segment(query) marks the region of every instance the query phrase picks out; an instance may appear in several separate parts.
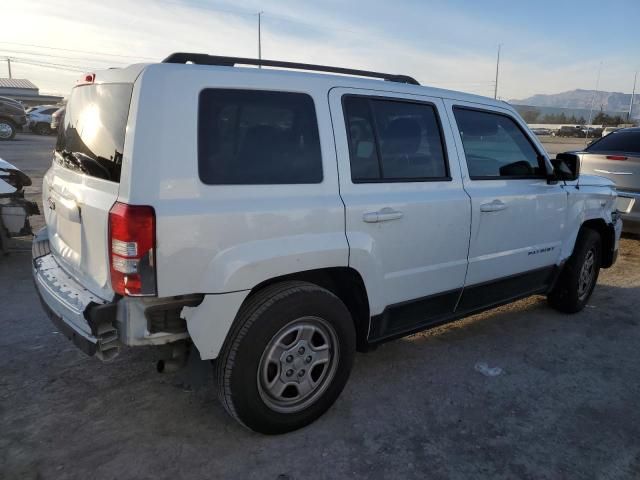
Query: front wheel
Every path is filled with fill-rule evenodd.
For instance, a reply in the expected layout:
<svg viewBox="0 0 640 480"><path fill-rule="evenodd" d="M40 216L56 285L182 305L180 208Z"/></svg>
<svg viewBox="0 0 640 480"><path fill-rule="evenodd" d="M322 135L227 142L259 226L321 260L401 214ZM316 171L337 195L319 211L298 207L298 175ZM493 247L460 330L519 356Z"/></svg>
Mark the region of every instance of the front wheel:
<svg viewBox="0 0 640 480"><path fill-rule="evenodd" d="M240 311L216 364L219 397L227 412L245 426L260 433L271 434L285 433L305 426L321 416L337 399L348 379L355 355L355 329L349 311L340 299L327 290L310 283L294 281L272 285L250 297Z"/></svg>
<svg viewBox="0 0 640 480"><path fill-rule="evenodd" d="M0 119L0 141L5 140L10 140L14 138L16 134L16 128L14 124L10 121L2 119Z"/></svg>
<svg viewBox="0 0 640 480"><path fill-rule="evenodd" d="M601 263L601 237L597 232L585 227L579 234L573 253L567 262L556 284L548 296L548 302L554 308L565 313L575 313L581 311L587 303L597 282Z"/></svg>

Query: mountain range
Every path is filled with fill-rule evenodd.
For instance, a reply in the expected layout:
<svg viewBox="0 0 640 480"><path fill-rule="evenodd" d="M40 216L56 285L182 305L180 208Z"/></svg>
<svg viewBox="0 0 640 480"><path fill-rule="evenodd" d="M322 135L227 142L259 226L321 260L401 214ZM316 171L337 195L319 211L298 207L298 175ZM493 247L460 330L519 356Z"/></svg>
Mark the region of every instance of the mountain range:
<svg viewBox="0 0 640 480"><path fill-rule="evenodd" d="M601 110L607 113L613 113L618 114L628 112L631 94L591 90L575 89L575 90L554 94L537 94L527 98L509 100L509 103L516 105L524 105L538 107L546 107L587 110L591 109L593 101L593 111L597 112ZM633 117L640 117L640 95L636 95L634 102Z"/></svg>

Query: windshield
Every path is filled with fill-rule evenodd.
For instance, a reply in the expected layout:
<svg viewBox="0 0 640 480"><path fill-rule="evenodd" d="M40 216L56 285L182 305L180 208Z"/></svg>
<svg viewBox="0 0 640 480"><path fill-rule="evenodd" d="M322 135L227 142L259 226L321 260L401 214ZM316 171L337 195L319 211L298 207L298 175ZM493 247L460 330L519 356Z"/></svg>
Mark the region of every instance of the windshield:
<svg viewBox="0 0 640 480"><path fill-rule="evenodd" d="M618 130L611 133L586 148L586 151L594 153L597 152L619 152L640 154L640 130L632 131L622 131Z"/></svg>
<svg viewBox="0 0 640 480"><path fill-rule="evenodd" d="M85 174L112 181L119 182L128 114L133 84L103 84L81 86L74 88L69 99L56 144L57 162L67 168L79 171Z"/></svg>

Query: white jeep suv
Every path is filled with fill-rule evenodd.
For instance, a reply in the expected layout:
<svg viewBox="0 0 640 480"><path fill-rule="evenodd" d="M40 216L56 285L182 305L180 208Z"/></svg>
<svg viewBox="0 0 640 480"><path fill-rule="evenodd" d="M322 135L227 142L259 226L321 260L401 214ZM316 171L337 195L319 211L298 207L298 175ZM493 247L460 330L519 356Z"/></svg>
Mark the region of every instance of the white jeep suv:
<svg viewBox="0 0 640 480"><path fill-rule="evenodd" d="M42 181L46 226L33 241L33 270L36 286L51 319L81 350L107 361L123 346L176 344L213 363L221 401L229 413L248 428L265 433L283 433L311 423L333 404L348 379L355 353L384 342L534 294L547 295L551 306L564 312L579 312L589 299L600 270L615 262L621 226L613 182L596 176L579 176L575 154L552 160L511 106L488 98L421 86L410 77L313 65L191 54L173 54L162 63L135 65L88 74L71 92L50 168ZM236 64L267 66L272 68L238 68Z"/></svg>

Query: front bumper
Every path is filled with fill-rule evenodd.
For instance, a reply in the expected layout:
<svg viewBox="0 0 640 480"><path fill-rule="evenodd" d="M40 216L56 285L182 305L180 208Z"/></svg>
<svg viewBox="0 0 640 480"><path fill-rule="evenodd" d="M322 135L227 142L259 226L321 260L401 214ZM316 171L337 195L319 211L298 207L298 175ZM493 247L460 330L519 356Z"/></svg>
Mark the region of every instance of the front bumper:
<svg viewBox="0 0 640 480"><path fill-rule="evenodd" d="M110 360L119 353L120 347L117 330L115 326L116 304L97 297L82 286L59 266L49 249L48 238L45 231L40 232L34 239L32 247L33 267L33 279L43 307L54 325L81 350L88 355L96 355L102 360Z"/></svg>

